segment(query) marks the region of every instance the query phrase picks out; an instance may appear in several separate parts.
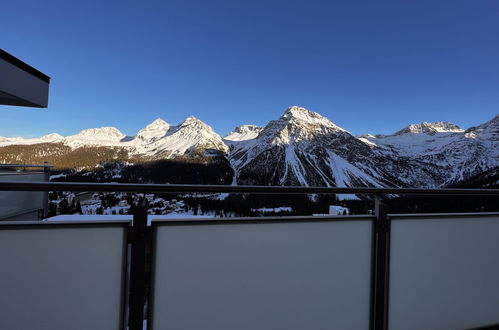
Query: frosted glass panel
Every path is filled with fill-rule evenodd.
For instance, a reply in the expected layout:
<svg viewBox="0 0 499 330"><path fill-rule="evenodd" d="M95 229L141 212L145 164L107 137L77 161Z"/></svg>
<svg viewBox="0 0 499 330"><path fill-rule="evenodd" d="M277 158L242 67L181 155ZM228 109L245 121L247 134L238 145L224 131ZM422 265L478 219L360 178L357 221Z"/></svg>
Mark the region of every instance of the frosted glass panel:
<svg viewBox="0 0 499 330"><path fill-rule="evenodd" d="M174 226L160 225L157 229L153 313L153 329L253 330L257 329L282 330L347 329L369 329L369 311L371 250L371 222L367 217L365 221L338 222L199 225Z"/></svg>
<svg viewBox="0 0 499 330"><path fill-rule="evenodd" d="M22 329L79 330L98 329L107 330L120 328L122 305L122 294L125 229L121 226L70 227L64 226L22 229L7 229L0 227L0 329Z"/></svg>
<svg viewBox="0 0 499 330"><path fill-rule="evenodd" d="M499 323L499 216L457 216L453 218L426 217L408 218L396 218L392 221L391 244L389 315L390 329L453 329L463 329Z"/></svg>
<svg viewBox="0 0 499 330"><path fill-rule="evenodd" d="M0 219L6 217L44 208L44 192L22 191L0 191ZM16 181L20 182L39 181L45 181L45 173L22 173L10 174L0 173L0 181Z"/></svg>

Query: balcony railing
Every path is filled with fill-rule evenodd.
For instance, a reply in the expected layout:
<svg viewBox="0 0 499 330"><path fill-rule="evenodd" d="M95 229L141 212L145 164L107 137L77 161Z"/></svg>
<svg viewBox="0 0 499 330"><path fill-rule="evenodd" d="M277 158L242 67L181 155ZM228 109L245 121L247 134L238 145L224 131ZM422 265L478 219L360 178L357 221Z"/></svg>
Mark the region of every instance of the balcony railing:
<svg viewBox="0 0 499 330"><path fill-rule="evenodd" d="M14 182L0 182L0 191L117 191L137 192L303 194L332 193L377 195L375 215L186 219L169 219L148 215L146 207L138 207L127 219L99 221L98 214L83 221L53 222L0 222L0 284L0 328L91 329L142 329L145 323L149 329L463 329L497 326L499 299L499 213L389 214L378 198L384 194L480 195L499 196L499 189L427 189L219 186Z"/></svg>
<svg viewBox="0 0 499 330"><path fill-rule="evenodd" d="M11 221L20 220L39 220L45 215L47 210L48 196L46 191L32 191L0 192L0 220L7 220ZM32 183L33 182L49 182L49 171L51 166L46 163L41 165L29 164L0 164L0 182Z"/></svg>

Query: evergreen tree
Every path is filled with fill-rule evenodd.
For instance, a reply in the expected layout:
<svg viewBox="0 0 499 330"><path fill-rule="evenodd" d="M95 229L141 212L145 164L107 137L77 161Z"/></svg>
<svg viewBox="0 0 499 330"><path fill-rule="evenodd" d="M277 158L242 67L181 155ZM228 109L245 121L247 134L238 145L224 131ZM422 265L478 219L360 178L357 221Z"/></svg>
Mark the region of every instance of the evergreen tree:
<svg viewBox="0 0 499 330"><path fill-rule="evenodd" d="M79 200L76 204L75 212L79 214L83 214L82 208Z"/></svg>
<svg viewBox="0 0 499 330"><path fill-rule="evenodd" d="M52 202L49 202L48 204L48 208L47 217L52 217L57 215L57 204Z"/></svg>
<svg viewBox="0 0 499 330"><path fill-rule="evenodd" d="M59 213L62 214L71 214L71 209L69 204L66 198L64 198L60 201L59 206Z"/></svg>

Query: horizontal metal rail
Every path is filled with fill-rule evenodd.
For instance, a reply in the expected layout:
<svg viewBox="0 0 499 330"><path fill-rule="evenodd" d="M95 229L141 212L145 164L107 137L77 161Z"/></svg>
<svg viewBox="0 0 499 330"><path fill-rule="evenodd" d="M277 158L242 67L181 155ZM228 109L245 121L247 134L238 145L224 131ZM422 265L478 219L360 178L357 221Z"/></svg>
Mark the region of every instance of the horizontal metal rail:
<svg viewBox="0 0 499 330"><path fill-rule="evenodd" d="M376 195L385 194L440 195L484 195L499 196L499 189L475 189L453 188L430 189L418 188L384 188L362 187L313 187L291 186L239 186L217 185L143 184L119 183L85 183L63 182L25 182L7 181L5 182L0 182L0 191L51 191L116 192L157 193L250 193L273 194L316 194L320 193L329 194L372 194Z"/></svg>
<svg viewBox="0 0 499 330"><path fill-rule="evenodd" d="M8 171L2 170L0 167L0 176L16 176L25 175L42 174L46 173L46 172L38 170L29 171L25 170L21 171Z"/></svg>
<svg viewBox="0 0 499 330"><path fill-rule="evenodd" d="M288 223L298 223L341 222L370 221L375 220L375 215L335 215L315 216L311 215L307 216L280 216L258 217L247 217L205 218L187 218L177 219L173 218L163 219L159 216L150 215L151 222L151 226L164 225L172 226L205 225L218 225L257 224Z"/></svg>
<svg viewBox="0 0 499 330"><path fill-rule="evenodd" d="M0 168L21 168L19 167L26 168L50 168L54 167L52 165L44 164L0 164Z"/></svg>

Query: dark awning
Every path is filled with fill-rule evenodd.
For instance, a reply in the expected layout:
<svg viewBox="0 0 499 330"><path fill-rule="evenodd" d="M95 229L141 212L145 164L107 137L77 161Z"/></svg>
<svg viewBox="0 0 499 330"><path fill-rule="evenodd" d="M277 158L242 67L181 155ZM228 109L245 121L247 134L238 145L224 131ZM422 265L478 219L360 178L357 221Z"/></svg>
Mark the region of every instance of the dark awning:
<svg viewBox="0 0 499 330"><path fill-rule="evenodd" d="M48 106L48 96L50 79L51 78L1 49L0 50L0 105L8 105L34 107L45 108Z"/></svg>

